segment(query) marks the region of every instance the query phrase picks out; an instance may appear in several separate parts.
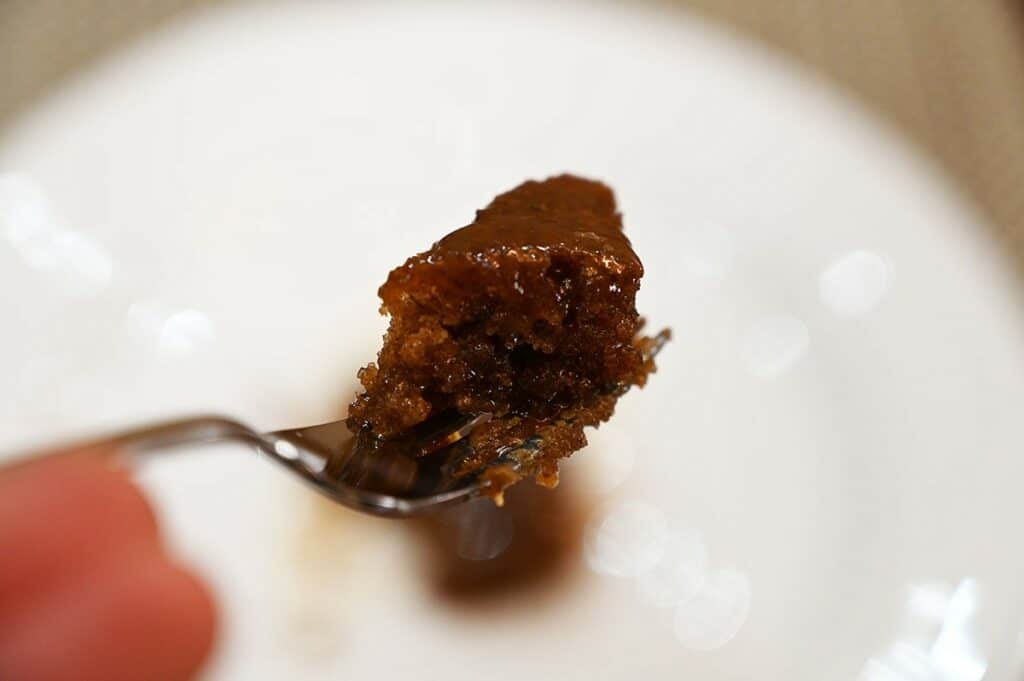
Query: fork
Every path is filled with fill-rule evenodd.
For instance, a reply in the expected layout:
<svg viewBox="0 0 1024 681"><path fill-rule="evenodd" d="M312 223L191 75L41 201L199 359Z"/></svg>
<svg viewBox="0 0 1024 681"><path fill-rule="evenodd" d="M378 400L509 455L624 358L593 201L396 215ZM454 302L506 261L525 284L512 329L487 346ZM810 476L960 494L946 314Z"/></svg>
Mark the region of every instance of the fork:
<svg viewBox="0 0 1024 681"><path fill-rule="evenodd" d="M369 438L352 435L344 420L266 433L262 433L236 420L220 416L200 416L167 421L143 426L98 439L61 446L58 451L65 454L113 454L126 457L140 456L171 448L231 441L251 446L332 500L358 511L386 517L408 517L469 500L479 495L485 486L480 480L481 470L466 476L454 476L458 460L469 451L458 443L477 426L491 419L490 413L442 415L421 426L398 447L377 448ZM495 464L514 465L514 460L499 457Z"/></svg>
<svg viewBox="0 0 1024 681"><path fill-rule="evenodd" d="M522 464L515 454L538 449L542 443L537 435L501 449L494 460L469 474L463 474L463 461L473 453L465 438L478 426L491 420L492 414L484 412L465 414L443 413L412 429L410 433L385 447L363 433L352 435L343 419L312 426L262 433L229 417L201 416L157 423L99 439L61 447L64 453L115 453L128 456L145 454L174 447L231 441L250 445L332 500L357 511L385 517L411 517L472 499L490 491L482 473L498 466L518 472ZM644 342L642 350L645 361L652 361L671 337L671 332L666 328ZM620 395L628 390L627 384L610 387L608 393Z"/></svg>

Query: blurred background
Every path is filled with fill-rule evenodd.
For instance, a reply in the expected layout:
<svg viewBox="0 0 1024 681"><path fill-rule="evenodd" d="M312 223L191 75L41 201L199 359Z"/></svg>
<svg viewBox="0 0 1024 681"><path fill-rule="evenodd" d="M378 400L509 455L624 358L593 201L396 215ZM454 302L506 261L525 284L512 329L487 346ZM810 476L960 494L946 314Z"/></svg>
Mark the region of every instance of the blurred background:
<svg viewBox="0 0 1024 681"><path fill-rule="evenodd" d="M790 55L860 98L864 103L892 120L906 135L948 169L998 228L998 236L1024 269L1024 123L1024 3L1020 0L888 0L884 2L848 2L844 0L667 0L661 4L682 6ZM0 126L76 70L168 20L202 6L224 4L224 0L152 0L124 3L113 0L4 0L0 10Z"/></svg>

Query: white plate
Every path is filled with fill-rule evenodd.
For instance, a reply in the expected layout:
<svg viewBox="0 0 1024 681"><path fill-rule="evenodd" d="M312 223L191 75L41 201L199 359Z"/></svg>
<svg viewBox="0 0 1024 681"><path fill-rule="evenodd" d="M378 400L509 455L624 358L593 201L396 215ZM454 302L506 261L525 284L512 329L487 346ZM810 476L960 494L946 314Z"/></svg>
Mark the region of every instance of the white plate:
<svg viewBox="0 0 1024 681"><path fill-rule="evenodd" d="M276 470L232 449L166 461L144 472L173 538L214 583L224 604L226 630L209 679L495 678L892 679L1012 679L1021 611L1024 360L1024 320L1019 292L978 221L944 180L880 125L792 66L676 12L614 5L357 4L281 3L190 15L74 79L7 131L0 147L0 375L0 446L8 450L86 429L186 411L220 410L271 428L332 418L352 393L354 370L372 356L384 323L376 314L375 289L388 270L521 180L568 170L607 180L618 193L629 233L648 270L638 306L656 324L677 332L648 388L629 395L593 453L595 462L635 459L635 467L611 467L578 571L557 595L522 594L494 608L460 609L436 598L417 566L418 554L403 526L325 511ZM566 478L595 472L582 457Z"/></svg>

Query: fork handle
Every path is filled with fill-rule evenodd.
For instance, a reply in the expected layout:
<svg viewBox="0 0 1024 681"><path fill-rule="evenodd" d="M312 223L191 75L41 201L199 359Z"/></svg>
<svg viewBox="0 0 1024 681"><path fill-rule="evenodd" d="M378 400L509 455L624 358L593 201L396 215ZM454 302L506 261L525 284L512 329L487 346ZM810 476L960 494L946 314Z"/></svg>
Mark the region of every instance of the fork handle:
<svg viewBox="0 0 1024 681"><path fill-rule="evenodd" d="M205 415L159 422L130 429L99 438L64 444L38 453L43 454L101 455L139 455L189 444L199 444L223 441L236 441L255 445L263 451L272 450L272 445L257 431L237 421L225 417Z"/></svg>

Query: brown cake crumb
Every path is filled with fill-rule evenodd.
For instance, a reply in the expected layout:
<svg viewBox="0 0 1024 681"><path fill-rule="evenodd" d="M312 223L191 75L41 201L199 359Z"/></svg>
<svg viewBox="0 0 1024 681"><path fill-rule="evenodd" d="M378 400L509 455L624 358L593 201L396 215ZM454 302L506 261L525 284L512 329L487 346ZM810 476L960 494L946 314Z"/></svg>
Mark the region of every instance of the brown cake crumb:
<svg viewBox="0 0 1024 681"><path fill-rule="evenodd" d="M654 340L637 336L643 323L634 306L643 268L624 233L611 189L600 183L564 174L542 182L530 181L496 198L471 224L452 233L392 271L380 291L382 312L392 317L377 361L358 373L364 390L349 407L348 427L384 439L393 438L432 417L446 412L494 414L494 418L471 433L472 454L463 464L463 471L477 470L512 450L516 468L496 467L486 474L494 495L522 476L533 476L548 487L557 484L557 461L586 445L583 429L609 419L619 396L632 385L642 385L653 368L650 350Z"/></svg>

